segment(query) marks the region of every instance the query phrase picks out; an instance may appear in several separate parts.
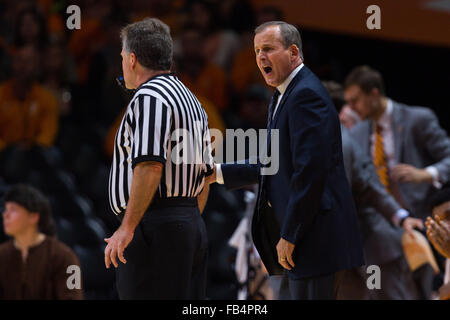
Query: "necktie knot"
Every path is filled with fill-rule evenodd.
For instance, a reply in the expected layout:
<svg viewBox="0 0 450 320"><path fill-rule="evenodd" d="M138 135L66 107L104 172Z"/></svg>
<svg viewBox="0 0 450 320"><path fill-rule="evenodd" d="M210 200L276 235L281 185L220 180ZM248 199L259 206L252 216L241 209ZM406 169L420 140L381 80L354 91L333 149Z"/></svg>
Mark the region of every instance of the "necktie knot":
<svg viewBox="0 0 450 320"><path fill-rule="evenodd" d="M377 123L376 124L376 133L378 134L382 134L383 130L383 126L381 124Z"/></svg>

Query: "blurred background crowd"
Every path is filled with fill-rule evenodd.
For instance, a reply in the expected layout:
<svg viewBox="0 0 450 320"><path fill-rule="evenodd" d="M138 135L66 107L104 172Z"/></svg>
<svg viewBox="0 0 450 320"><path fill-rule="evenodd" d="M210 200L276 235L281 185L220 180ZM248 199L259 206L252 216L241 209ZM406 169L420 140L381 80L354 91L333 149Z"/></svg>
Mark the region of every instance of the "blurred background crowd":
<svg viewBox="0 0 450 320"><path fill-rule="evenodd" d="M0 4L0 195L4 194L8 187L17 183L27 183L41 190L50 200L58 238L72 249L80 260L83 276L84 299L117 299L114 283L114 271L105 269L103 259L104 239L115 231L119 222L109 209L107 187L115 133L131 95L117 86L116 77L121 74L120 29L128 23L155 16L170 26L174 44L174 59L173 70L184 84L196 94L208 114L210 127L223 131L227 128L266 128L267 107L273 91L265 84L256 65L253 48L253 29L265 21L286 19L286 11L273 0L272 4L256 5L256 1L244 0L86 0L76 1L54 0L2 0ZM448 106L450 77L449 48L364 38L304 28L301 21L287 21L299 25L304 47L305 64L321 79L342 83L352 68L361 64L369 64L383 74L389 96L407 104L424 105L434 110L444 130L450 131ZM235 271L236 248L227 244L242 219L247 216L252 197L251 190L227 192L221 185L213 185L204 215L209 239L209 261L207 295L212 299L235 299L247 282L240 283ZM76 3L81 9L81 30L69 30L66 26L66 7ZM359 119L350 108L344 106L341 112L342 123L349 127ZM0 231L0 243L8 238Z"/></svg>

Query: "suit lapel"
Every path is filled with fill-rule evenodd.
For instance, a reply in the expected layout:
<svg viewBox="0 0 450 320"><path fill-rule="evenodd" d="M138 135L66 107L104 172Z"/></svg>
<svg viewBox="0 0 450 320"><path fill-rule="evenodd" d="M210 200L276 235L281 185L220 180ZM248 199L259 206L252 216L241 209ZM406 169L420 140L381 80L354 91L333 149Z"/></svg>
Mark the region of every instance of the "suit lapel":
<svg viewBox="0 0 450 320"><path fill-rule="evenodd" d="M304 78L307 73L310 72L308 68L304 65L301 69L292 80L288 86L284 94L283 95L279 105L276 111L274 119L272 122L272 128L276 128L278 119L284 105L289 95L298 82L303 78Z"/></svg>
<svg viewBox="0 0 450 320"><path fill-rule="evenodd" d="M392 125L394 142L394 156L397 163L403 162L401 160L402 156L403 136L404 129L403 126L401 119L401 109L398 105L398 104L393 101Z"/></svg>
<svg viewBox="0 0 450 320"><path fill-rule="evenodd" d="M365 121L367 122L366 129L363 131L364 137L360 137L363 139L360 141L364 142L361 144L363 145L365 149L364 150L365 154L367 154L372 160L371 146L372 148L372 140L371 140L373 129L373 121Z"/></svg>

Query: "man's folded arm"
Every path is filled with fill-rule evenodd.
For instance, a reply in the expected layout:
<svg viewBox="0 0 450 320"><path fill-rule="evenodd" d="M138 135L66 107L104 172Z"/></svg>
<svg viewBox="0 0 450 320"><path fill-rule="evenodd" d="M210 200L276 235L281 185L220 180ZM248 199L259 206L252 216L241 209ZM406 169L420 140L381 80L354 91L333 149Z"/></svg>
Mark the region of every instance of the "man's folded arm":
<svg viewBox="0 0 450 320"><path fill-rule="evenodd" d="M450 140L445 131L445 130L440 127L438 119L432 110L425 109L419 122L418 120L417 135L418 139L422 139L422 145L426 148L428 152L436 161L435 163L425 169L430 173L433 178L433 185L437 188L439 188L450 180Z"/></svg>

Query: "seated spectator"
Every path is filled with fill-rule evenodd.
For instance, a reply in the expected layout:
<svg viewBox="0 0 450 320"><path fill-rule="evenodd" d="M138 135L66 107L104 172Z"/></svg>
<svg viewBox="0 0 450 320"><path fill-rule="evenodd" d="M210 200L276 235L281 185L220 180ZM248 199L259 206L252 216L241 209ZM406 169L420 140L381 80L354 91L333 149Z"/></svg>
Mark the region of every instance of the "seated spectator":
<svg viewBox="0 0 450 320"><path fill-rule="evenodd" d="M48 147L53 145L58 128L58 108L57 101L54 95L37 83L36 76L39 61L38 52L31 46L26 46L18 49L13 60L13 77L0 85L0 150L11 144L31 145L35 144Z"/></svg>
<svg viewBox="0 0 450 320"><path fill-rule="evenodd" d="M168 25L170 28L172 36L177 35L185 21L184 12L181 10L184 5L184 1L164 0L136 0L129 2L124 2L125 4L123 10L128 13L127 17L129 21L136 22L149 17L156 17ZM120 1L116 5L121 6Z"/></svg>
<svg viewBox="0 0 450 320"><path fill-rule="evenodd" d="M55 40L50 42L48 46L45 49L42 64L43 68L42 83L45 88L55 95L58 100L58 104L61 116L64 116L70 113L71 109L71 86L76 83L76 71L74 62L71 58L62 40Z"/></svg>
<svg viewBox="0 0 450 320"><path fill-rule="evenodd" d="M352 128L355 124L361 120L358 114L354 111L346 104L347 105L344 105L339 113L339 117L342 124L348 129Z"/></svg>
<svg viewBox="0 0 450 320"><path fill-rule="evenodd" d="M350 108L348 104L346 104L343 88L339 83L332 81L324 81L323 84L327 89L329 93L338 112L340 121L342 125L349 129L359 121L361 120L357 113Z"/></svg>
<svg viewBox="0 0 450 320"><path fill-rule="evenodd" d="M31 299L56 299L60 300L71 299L83 299L81 287L72 289L68 287L70 273L67 273L69 266L80 266L79 260L72 250L54 237L54 229L49 201L35 188L24 185L14 185L4 195L5 208L3 215L3 225L5 234L12 237L12 239L0 245L0 299L14 300Z"/></svg>
<svg viewBox="0 0 450 320"><path fill-rule="evenodd" d="M104 46L108 36L108 30L105 26L112 11L112 2L103 0L101 1L90 1L86 4L90 8L82 12L82 28L75 30L71 33L68 45L68 48L76 64L77 69L76 72L78 76L77 80L83 85L87 84L88 79L89 79L91 63L96 53Z"/></svg>
<svg viewBox="0 0 450 320"><path fill-rule="evenodd" d="M223 27L223 20L218 9L219 6L208 1L202 0L194 0L190 6L189 11L191 22L195 27L199 29L202 35L203 49L204 55L208 62L215 64L225 70L229 68L233 57L239 48L239 37L233 30Z"/></svg>
<svg viewBox="0 0 450 320"><path fill-rule="evenodd" d="M255 54L253 46L253 39L254 37L253 30L249 30L252 32L244 32L241 36L241 47L240 51L236 53L231 68L230 77L232 89L241 96L244 95L251 85L254 84L266 85L263 77L255 62ZM269 21L280 21L284 20L282 12L276 7L269 6L265 6L257 11L255 27Z"/></svg>
<svg viewBox="0 0 450 320"><path fill-rule="evenodd" d="M179 56L177 62L176 71L180 80L197 96L203 96L215 104L220 111L225 110L228 106L228 102L226 88L226 76L224 72L221 68L207 60L203 51L203 40L201 31L193 26L187 26L183 31L181 38L181 43L182 51Z"/></svg>
<svg viewBox="0 0 450 320"><path fill-rule="evenodd" d="M267 126L267 106L270 102L271 95L271 91L267 87L257 84L253 84L255 85L250 86L242 100L242 103L239 110L239 117L242 121L241 126L246 129L250 128L259 129L265 129Z"/></svg>
<svg viewBox="0 0 450 320"><path fill-rule="evenodd" d="M60 6L58 9L58 2L54 0L37 0L37 6L40 11L44 16L46 21L47 27L50 37L52 36L63 37L66 30L66 22L60 12L66 12L66 7L61 8Z"/></svg>
<svg viewBox="0 0 450 320"><path fill-rule="evenodd" d="M33 46L41 50L46 46L48 38L47 27L45 19L37 8L33 7L24 7L18 14L16 20L14 34L14 45L18 47L29 45Z"/></svg>

